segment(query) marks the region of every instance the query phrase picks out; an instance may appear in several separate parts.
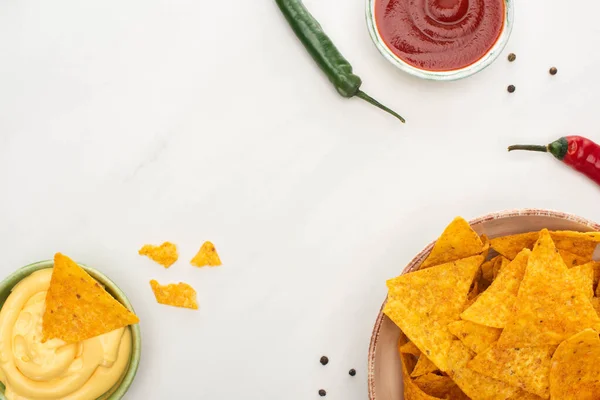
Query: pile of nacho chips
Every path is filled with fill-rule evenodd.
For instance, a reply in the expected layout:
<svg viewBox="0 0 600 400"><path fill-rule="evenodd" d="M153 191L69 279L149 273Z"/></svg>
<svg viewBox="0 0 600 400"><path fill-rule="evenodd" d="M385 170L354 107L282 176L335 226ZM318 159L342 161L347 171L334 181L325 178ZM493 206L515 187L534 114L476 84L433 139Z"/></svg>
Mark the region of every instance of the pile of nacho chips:
<svg viewBox="0 0 600 400"><path fill-rule="evenodd" d="M388 280L388 299L383 312L402 330L398 348L403 367L404 395L406 400L465 399L483 400L530 399L600 399L600 298L600 264L591 259L600 240L600 232L542 231L489 239L484 235L479 236L463 218L457 218L445 229L419 270Z"/></svg>

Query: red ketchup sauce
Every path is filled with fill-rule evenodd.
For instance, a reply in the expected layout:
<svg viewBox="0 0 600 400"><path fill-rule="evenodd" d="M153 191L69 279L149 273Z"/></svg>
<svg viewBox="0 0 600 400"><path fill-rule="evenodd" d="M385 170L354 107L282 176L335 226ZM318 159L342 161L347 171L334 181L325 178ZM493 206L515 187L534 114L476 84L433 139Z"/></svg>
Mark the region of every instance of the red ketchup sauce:
<svg viewBox="0 0 600 400"><path fill-rule="evenodd" d="M504 0L377 0L375 7L375 19L378 32L389 49L406 63L421 69L433 71L446 71L459 69L471 65L483 57L494 45L502 31L505 15Z"/></svg>

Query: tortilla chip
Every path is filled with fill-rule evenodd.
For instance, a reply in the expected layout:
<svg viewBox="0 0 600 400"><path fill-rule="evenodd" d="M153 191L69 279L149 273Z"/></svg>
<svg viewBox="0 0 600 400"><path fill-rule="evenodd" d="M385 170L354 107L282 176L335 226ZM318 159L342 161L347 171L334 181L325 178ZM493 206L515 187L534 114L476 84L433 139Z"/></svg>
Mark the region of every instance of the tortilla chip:
<svg viewBox="0 0 600 400"><path fill-rule="evenodd" d="M175 244L169 242L165 242L159 246L152 245L146 244L138 251L139 255L146 256L158 263L162 265L166 268L168 268L177 261L178 255L177 248Z"/></svg>
<svg viewBox="0 0 600 400"><path fill-rule="evenodd" d="M470 350L459 341L457 340L452 343L449 352L448 362L449 368L448 374L467 396L474 400L504 400L515 394L518 389L505 383L486 376L472 370L467 367L467 363L472 359L473 355Z"/></svg>
<svg viewBox="0 0 600 400"><path fill-rule="evenodd" d="M421 354L414 369L411 374L411 377L416 377L427 374L433 372L438 371L438 368L423 354Z"/></svg>
<svg viewBox="0 0 600 400"><path fill-rule="evenodd" d="M589 263L581 265L572 268L568 270L569 277L573 280L575 285L583 290L586 296L591 300L594 295L593 285L594 277L594 263Z"/></svg>
<svg viewBox="0 0 600 400"><path fill-rule="evenodd" d="M481 267L482 274L481 278L491 283L494 279L493 270L493 268L497 259L502 256L499 255L483 263Z"/></svg>
<svg viewBox="0 0 600 400"><path fill-rule="evenodd" d="M401 345L399 340L399 347L398 349L400 353L413 354L411 355L417 356L417 357L421 355L421 352L413 342L409 342L402 344Z"/></svg>
<svg viewBox="0 0 600 400"><path fill-rule="evenodd" d="M463 309L472 280L483 260L482 256L471 257L402 275L387 282L388 290L388 299L383 311L440 370L446 371L448 353L453 337L447 328L448 323L457 320L460 313Z"/></svg>
<svg viewBox="0 0 600 400"><path fill-rule="evenodd" d="M596 400L600 398L600 340L597 332L591 329L587 329L571 337L559 345L552 358L552 364L550 372L550 391L552 400Z"/></svg>
<svg viewBox="0 0 600 400"><path fill-rule="evenodd" d="M160 285L156 280L151 280L150 283L152 290L158 303L177 307L193 309L198 309L198 305L196 299L196 291L188 284L181 282L177 284Z"/></svg>
<svg viewBox="0 0 600 400"><path fill-rule="evenodd" d="M222 265L220 258L218 254L214 245L209 241L205 241L198 252L191 261L191 264L198 267L209 266L218 266Z"/></svg>
<svg viewBox="0 0 600 400"><path fill-rule="evenodd" d="M588 264L591 264L594 272L593 282L593 286L595 289L596 295L597 297L599 293L600 295L600 289L598 288L599 284L600 276L600 262L594 261L592 261Z"/></svg>
<svg viewBox="0 0 600 400"><path fill-rule="evenodd" d="M551 236L557 248L580 256L587 259L588 261L592 259L597 244L600 243L600 232L585 232L563 231L556 231L551 232Z"/></svg>
<svg viewBox="0 0 600 400"><path fill-rule="evenodd" d="M468 396L447 376L441 376L430 372L429 374L423 375L414 379L414 383L425 393L436 398L458 400L469 400Z"/></svg>
<svg viewBox="0 0 600 400"><path fill-rule="evenodd" d="M525 249L519 253L515 259L502 269L497 277L486 291L467 309L461 315L462 319L474 322L483 325L496 328L504 328L511 317L513 313L513 307L516 301L519 288L527 267L527 263L531 253L529 249Z"/></svg>
<svg viewBox="0 0 600 400"><path fill-rule="evenodd" d="M600 279L600 262L595 261L591 261L590 264L591 264L594 271L593 284L594 288L595 287L596 289Z"/></svg>
<svg viewBox="0 0 600 400"><path fill-rule="evenodd" d="M591 258L581 256L570 252L566 250L558 249L560 255L567 266L569 268L584 264L589 262L592 261Z"/></svg>
<svg viewBox="0 0 600 400"><path fill-rule="evenodd" d="M548 231L544 229L530 256L525 274L520 286L515 304L515 314L507 324L499 339L499 346L506 347L515 347L557 345L565 339L586 328L595 328L600 329L600 319L585 294L568 275L566 266L556 250Z"/></svg>
<svg viewBox="0 0 600 400"><path fill-rule="evenodd" d="M481 254L486 259L489 253L490 245L490 241L486 234L482 234L480 237L481 242L482 240L483 246Z"/></svg>
<svg viewBox="0 0 600 400"><path fill-rule="evenodd" d="M479 287L479 282L475 280L467 296L467 301L473 300L476 297L480 294Z"/></svg>
<svg viewBox="0 0 600 400"><path fill-rule="evenodd" d="M477 372L490 377L520 388L526 391L537 395L548 400L550 394L549 389L549 376L552 354L555 350L555 346L526 347L520 348L506 348L498 347L496 343L484 352L477 355L468 363L468 367Z"/></svg>
<svg viewBox="0 0 600 400"><path fill-rule="evenodd" d="M109 294L100 284L70 258L57 252L54 258L54 266L50 284L45 299L46 304L43 316L43 342L49 339L57 338L69 343L76 343L139 322L139 318Z"/></svg>
<svg viewBox="0 0 600 400"><path fill-rule="evenodd" d="M502 256L500 256L496 261L493 267L493 279L494 281L497 277L501 269L508 265L508 264L512 261Z"/></svg>
<svg viewBox="0 0 600 400"><path fill-rule="evenodd" d="M512 396L508 399L506 400L542 400L542 398L534 394L521 390L519 390L516 394Z"/></svg>
<svg viewBox="0 0 600 400"><path fill-rule="evenodd" d="M437 265L444 264L464 258L480 254L484 251L484 245L481 239L477 234L463 218L457 217L448 225L440 237L436 242L431 252L420 268L422 269Z"/></svg>
<svg viewBox="0 0 600 400"><path fill-rule="evenodd" d="M468 321L456 321L449 324L448 327L449 331L455 336L467 347L472 351L478 354L484 351L494 343L497 341L501 333L500 329L493 328L485 326Z"/></svg>
<svg viewBox="0 0 600 400"><path fill-rule="evenodd" d="M464 305L463 310L465 310L471 306L481 295L483 293L480 293L473 297L472 298L471 293L469 293L467 300Z"/></svg>
<svg viewBox="0 0 600 400"><path fill-rule="evenodd" d="M596 297L593 297L591 300L592 305L595 310L598 316L599 315L600 317L600 298Z"/></svg>
<svg viewBox="0 0 600 400"><path fill-rule="evenodd" d="M503 256L511 260L513 260L524 248L531 249L539 237L539 232L530 232L507 236L491 239L491 247Z"/></svg>
<svg viewBox="0 0 600 400"><path fill-rule="evenodd" d="M549 233L555 243L556 248L582 257L591 261L596 245L600 242L600 232L585 232L587 233L568 231L554 231ZM507 236L491 239L491 247L500 254L512 260L524 248L532 249L539 236L539 232L530 232L521 234Z"/></svg>
<svg viewBox="0 0 600 400"><path fill-rule="evenodd" d="M406 364L409 363L413 355L407 354L401 354L404 396L404 400L437 400L440 398L426 394L415 382L410 376L410 365Z"/></svg>

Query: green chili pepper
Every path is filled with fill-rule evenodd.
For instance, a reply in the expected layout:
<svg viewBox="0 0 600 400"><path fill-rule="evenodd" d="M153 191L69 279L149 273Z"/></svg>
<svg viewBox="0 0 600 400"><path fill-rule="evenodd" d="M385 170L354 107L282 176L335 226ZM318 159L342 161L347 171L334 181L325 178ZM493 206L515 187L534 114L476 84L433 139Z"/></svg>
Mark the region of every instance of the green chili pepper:
<svg viewBox="0 0 600 400"><path fill-rule="evenodd" d="M324 32L321 26L305 7L301 0L275 0L280 9L298 38L324 73L325 73L340 95L347 98L358 97L398 118L401 122L405 122L404 118L398 114L369 96L359 89L362 83L360 77L352 73L352 66L343 56Z"/></svg>

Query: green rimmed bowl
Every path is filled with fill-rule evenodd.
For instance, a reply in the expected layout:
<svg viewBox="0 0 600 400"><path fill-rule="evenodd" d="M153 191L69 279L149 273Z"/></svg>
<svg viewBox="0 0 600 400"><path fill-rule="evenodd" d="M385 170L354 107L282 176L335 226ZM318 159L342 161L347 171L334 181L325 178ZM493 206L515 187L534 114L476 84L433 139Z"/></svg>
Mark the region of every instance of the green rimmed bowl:
<svg viewBox="0 0 600 400"><path fill-rule="evenodd" d="M124 373L121 378L110 390L96 400L119 400L124 398L125 394L131 385L134 379L138 369L141 356L141 333L139 323L128 327L131 331L132 339L132 349L130 359ZM51 260L47 260L31 264L18 269L6 278L0 284L0 309L4 304L14 286L22 280L34 272L44 269L53 267L55 263ZM100 283L101 283L110 294L132 312L135 312L130 302L124 292L111 280L106 276L97 270L86 266L82 264L78 264L89 274ZM4 393L5 387L0 382L0 400L6 400Z"/></svg>

